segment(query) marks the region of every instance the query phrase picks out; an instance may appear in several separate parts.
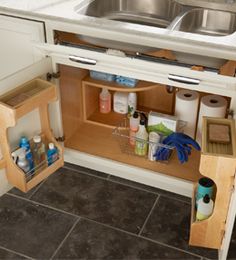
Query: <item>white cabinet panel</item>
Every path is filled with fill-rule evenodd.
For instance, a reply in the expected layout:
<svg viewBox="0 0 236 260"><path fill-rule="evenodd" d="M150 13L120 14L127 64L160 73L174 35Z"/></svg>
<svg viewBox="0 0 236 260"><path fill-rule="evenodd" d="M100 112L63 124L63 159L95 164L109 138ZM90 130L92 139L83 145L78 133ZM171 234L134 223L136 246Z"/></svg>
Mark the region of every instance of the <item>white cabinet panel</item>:
<svg viewBox="0 0 236 260"><path fill-rule="evenodd" d="M32 42L45 42L44 26L42 22L32 21L0 15L0 33L1 37L0 44L0 55L1 59L0 70L0 80L27 66L41 59L42 55L38 52L33 49Z"/></svg>

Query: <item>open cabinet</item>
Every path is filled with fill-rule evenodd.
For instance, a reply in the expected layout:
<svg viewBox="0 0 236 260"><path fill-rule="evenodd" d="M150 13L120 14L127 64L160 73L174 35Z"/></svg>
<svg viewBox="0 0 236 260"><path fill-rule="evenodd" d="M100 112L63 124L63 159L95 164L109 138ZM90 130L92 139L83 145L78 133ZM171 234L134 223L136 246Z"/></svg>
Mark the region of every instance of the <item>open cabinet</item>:
<svg viewBox="0 0 236 260"><path fill-rule="evenodd" d="M61 105L53 115L60 125L62 119L64 138L65 156L67 161L107 172L125 178L182 194L191 196L193 185L201 176L199 169L201 154L197 152L193 152L188 163L184 165L180 164L175 153L168 164L148 161L144 158L129 156L121 152L119 144L111 132L123 116L112 112L106 116L98 112L98 96L102 88L108 88L112 93L116 91L127 92L137 91L139 101L138 108L145 111L153 110L169 114L173 114L175 94L166 92L166 86L170 85L177 88L193 89L202 93L212 93L228 97L231 109L236 109L236 78L220 75L214 72L193 70L190 68L133 58L112 52L101 52L90 49L68 46L37 43L33 46L46 58L22 71L0 82L7 91L8 85L15 91L13 86L17 87L33 79L53 70L55 76L60 71L59 85L55 89L52 85L44 91L49 93L44 97L41 91L19 107L24 113L40 106L41 125L42 131L49 140L56 142L51 132L47 110L48 102L55 100L56 92L59 97ZM89 70L93 70L135 78L139 80L137 88L131 89L111 83L95 80L89 77ZM63 150L58 143L57 146L61 152L61 158L52 166L47 168L33 178L28 184L23 181L24 191L28 190L57 169L63 165ZM18 107L9 107L3 102L1 109L4 120L4 133L9 126L14 126L18 112ZM230 222L225 224L225 236L219 247L221 251L221 259L226 259L229 241L232 231L232 218L228 218ZM9 170L13 170L15 174L19 174L19 178L23 179L24 174L8 161L10 151L7 148L4 152L4 160L0 161L0 166ZM235 215L236 209L235 203L229 203L231 217ZM16 185L15 177L11 177L13 173L8 173L9 181ZM4 136L4 147L8 147L7 140ZM235 198L236 194L232 193L229 197ZM10 117L5 117L5 113L9 113Z"/></svg>

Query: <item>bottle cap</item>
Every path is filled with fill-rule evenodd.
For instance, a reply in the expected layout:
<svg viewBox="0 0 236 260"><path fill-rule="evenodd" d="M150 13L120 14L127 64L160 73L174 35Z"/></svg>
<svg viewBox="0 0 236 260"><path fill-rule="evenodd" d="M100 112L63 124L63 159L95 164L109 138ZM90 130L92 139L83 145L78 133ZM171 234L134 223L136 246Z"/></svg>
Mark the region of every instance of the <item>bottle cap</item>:
<svg viewBox="0 0 236 260"><path fill-rule="evenodd" d="M54 149L55 147L54 143L49 143L48 145L50 150Z"/></svg>
<svg viewBox="0 0 236 260"><path fill-rule="evenodd" d="M143 119L140 120L140 125L145 125L145 120Z"/></svg>
<svg viewBox="0 0 236 260"><path fill-rule="evenodd" d="M39 135L33 137L33 141L36 143L40 143L41 141L41 136L37 136Z"/></svg>
<svg viewBox="0 0 236 260"><path fill-rule="evenodd" d="M133 118L138 118L139 116L138 112L136 110L133 115Z"/></svg>
<svg viewBox="0 0 236 260"><path fill-rule="evenodd" d="M20 139L20 143L27 143L28 142L28 138L24 136L23 135Z"/></svg>
<svg viewBox="0 0 236 260"><path fill-rule="evenodd" d="M210 198L208 194L206 194L203 199L203 202L207 204L210 202Z"/></svg>

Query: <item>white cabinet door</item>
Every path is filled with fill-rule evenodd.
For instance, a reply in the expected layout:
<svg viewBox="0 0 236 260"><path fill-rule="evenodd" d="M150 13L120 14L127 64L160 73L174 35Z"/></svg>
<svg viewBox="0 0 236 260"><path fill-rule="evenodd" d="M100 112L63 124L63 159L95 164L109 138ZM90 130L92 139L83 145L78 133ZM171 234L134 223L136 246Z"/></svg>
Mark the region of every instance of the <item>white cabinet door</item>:
<svg viewBox="0 0 236 260"><path fill-rule="evenodd" d="M0 80L12 74L21 69L26 67L42 58L42 54L34 50L32 43L35 42L41 43L45 42L44 24L41 22L34 21L0 15L0 53Z"/></svg>

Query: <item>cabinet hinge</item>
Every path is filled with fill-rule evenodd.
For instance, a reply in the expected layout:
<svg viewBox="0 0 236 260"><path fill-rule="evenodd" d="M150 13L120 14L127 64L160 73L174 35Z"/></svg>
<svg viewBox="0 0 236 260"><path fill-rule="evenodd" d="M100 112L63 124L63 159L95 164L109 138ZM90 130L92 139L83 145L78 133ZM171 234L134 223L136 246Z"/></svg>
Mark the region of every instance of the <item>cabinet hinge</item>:
<svg viewBox="0 0 236 260"><path fill-rule="evenodd" d="M47 81L51 81L53 77L54 78L56 79L60 78L60 71L59 71L55 73L47 73Z"/></svg>
<svg viewBox="0 0 236 260"><path fill-rule="evenodd" d="M227 111L228 115L228 118L233 118L234 116L234 111L233 110L229 110Z"/></svg>
<svg viewBox="0 0 236 260"><path fill-rule="evenodd" d="M64 135L62 136L56 138L55 137L56 141L60 142L64 142L66 138L65 137Z"/></svg>

